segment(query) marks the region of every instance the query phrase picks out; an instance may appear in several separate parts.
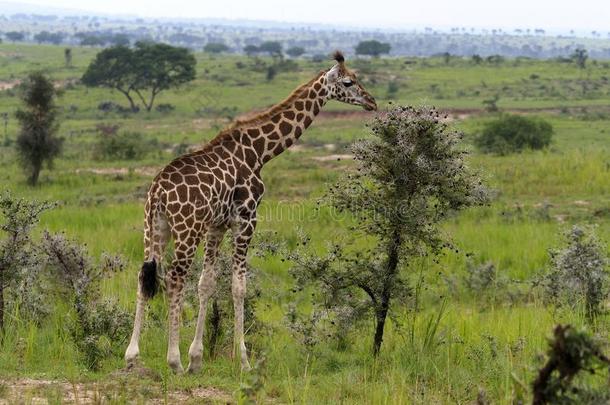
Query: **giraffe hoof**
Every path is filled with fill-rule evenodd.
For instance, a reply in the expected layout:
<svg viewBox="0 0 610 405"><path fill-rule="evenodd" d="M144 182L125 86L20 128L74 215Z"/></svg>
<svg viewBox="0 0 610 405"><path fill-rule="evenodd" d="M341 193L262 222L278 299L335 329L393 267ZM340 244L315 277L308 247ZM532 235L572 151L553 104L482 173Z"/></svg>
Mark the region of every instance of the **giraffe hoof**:
<svg viewBox="0 0 610 405"><path fill-rule="evenodd" d="M202 355L200 354L198 355L191 355L189 364L187 368L187 373L191 374L196 373L200 371L202 367Z"/></svg>
<svg viewBox="0 0 610 405"><path fill-rule="evenodd" d="M201 363L198 365L191 363L190 363L187 368L186 372L189 374L194 374L198 373L201 369Z"/></svg>
<svg viewBox="0 0 610 405"><path fill-rule="evenodd" d="M125 369L127 370L131 370L135 368L139 365L139 358L138 356L134 356L134 357L125 358L125 362L126 366Z"/></svg>
<svg viewBox="0 0 610 405"><path fill-rule="evenodd" d="M184 372L184 370L182 365L179 361L177 362L169 362L169 365L172 370L175 374L183 374Z"/></svg>

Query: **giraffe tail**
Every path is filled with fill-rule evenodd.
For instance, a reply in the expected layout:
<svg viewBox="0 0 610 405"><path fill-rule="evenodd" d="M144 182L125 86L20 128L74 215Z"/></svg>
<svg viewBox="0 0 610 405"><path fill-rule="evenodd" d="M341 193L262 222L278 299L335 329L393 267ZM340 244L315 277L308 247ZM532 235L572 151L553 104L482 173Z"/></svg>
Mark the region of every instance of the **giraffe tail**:
<svg viewBox="0 0 610 405"><path fill-rule="evenodd" d="M139 280L141 291L145 298L151 298L155 296L159 289L159 281L157 275L157 268L158 268L156 260L153 257L152 261L145 261L143 265L139 276Z"/></svg>
<svg viewBox="0 0 610 405"><path fill-rule="evenodd" d="M159 289L160 285L159 278L161 254L159 244L154 241L159 238L157 226L155 224L157 215L158 201L158 188L153 185L149 191L149 200L145 211L145 225L144 229L145 237L145 251L146 259L143 264L139 276L140 290L145 298L149 299L155 296Z"/></svg>

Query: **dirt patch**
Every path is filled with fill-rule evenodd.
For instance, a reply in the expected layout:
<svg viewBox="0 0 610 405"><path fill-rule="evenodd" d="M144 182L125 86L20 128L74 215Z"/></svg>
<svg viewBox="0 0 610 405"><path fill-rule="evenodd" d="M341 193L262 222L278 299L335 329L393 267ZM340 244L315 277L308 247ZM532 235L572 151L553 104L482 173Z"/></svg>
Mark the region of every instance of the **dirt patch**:
<svg viewBox="0 0 610 405"><path fill-rule="evenodd" d="M349 154L330 154L332 155L316 156L312 157L312 159L318 161L323 162L334 161L349 160L353 159L353 155Z"/></svg>
<svg viewBox="0 0 610 405"><path fill-rule="evenodd" d="M0 91L3 91L11 89L17 86L21 83L21 80L15 79L16 80L6 81L0 81Z"/></svg>
<svg viewBox="0 0 610 405"><path fill-rule="evenodd" d="M163 391L161 382L143 381L134 375L128 378L119 378L109 382L91 383L71 382L60 380L50 380L25 378L0 381L0 405L8 405L25 403L30 404L67 403L74 404L134 403L160 404L173 403L233 403L232 396L228 393L212 387L198 387L186 390L173 390Z"/></svg>

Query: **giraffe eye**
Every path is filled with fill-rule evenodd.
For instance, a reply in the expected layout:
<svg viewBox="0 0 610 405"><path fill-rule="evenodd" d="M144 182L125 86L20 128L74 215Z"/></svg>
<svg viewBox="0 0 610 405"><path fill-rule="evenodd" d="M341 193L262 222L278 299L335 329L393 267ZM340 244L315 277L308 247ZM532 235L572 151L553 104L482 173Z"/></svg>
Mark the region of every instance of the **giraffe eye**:
<svg viewBox="0 0 610 405"><path fill-rule="evenodd" d="M353 85L353 83L351 79L344 79L342 82L345 87L349 87Z"/></svg>

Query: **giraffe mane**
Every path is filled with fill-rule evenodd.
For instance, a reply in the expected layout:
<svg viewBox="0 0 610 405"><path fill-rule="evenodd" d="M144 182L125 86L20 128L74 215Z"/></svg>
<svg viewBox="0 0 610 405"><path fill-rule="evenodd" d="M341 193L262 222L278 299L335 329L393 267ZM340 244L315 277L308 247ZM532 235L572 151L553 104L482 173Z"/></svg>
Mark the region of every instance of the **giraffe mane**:
<svg viewBox="0 0 610 405"><path fill-rule="evenodd" d="M259 113L237 119L230 124L218 133L218 135L208 142L206 146L216 145L223 139L225 135L229 134L234 130L246 126L263 123L263 122L267 121L277 114L289 108L294 102L296 100L301 97L306 89L307 89L327 71L322 70L313 78L309 81L299 86L291 92L289 96L282 101Z"/></svg>

